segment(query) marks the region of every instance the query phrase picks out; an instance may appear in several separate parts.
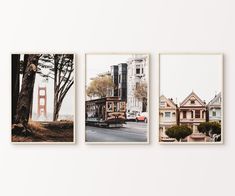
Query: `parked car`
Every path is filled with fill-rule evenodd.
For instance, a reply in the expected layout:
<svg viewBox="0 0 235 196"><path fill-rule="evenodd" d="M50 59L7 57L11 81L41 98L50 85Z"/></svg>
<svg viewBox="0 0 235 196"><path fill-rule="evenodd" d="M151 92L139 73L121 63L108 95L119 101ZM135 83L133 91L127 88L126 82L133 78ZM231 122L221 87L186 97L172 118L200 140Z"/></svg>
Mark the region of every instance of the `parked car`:
<svg viewBox="0 0 235 196"><path fill-rule="evenodd" d="M136 117L136 122L142 121L146 123L148 122L148 113L146 112L145 112L138 114Z"/></svg>
<svg viewBox="0 0 235 196"><path fill-rule="evenodd" d="M135 121L136 120L136 116L134 112L127 112L126 115L126 120L129 121Z"/></svg>

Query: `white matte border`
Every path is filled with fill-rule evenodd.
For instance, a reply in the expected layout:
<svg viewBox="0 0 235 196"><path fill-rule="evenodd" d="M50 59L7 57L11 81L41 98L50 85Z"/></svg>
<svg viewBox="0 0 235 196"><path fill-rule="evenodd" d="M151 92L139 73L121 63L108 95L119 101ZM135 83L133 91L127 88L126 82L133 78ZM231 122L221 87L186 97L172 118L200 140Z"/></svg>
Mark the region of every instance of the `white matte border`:
<svg viewBox="0 0 235 196"><path fill-rule="evenodd" d="M221 94L222 98L221 109L222 118L221 119L221 141L219 142L163 142L159 141L160 136L159 131L159 102L158 100L157 109L157 123L158 121L157 130L157 139L159 144L168 145L201 145L199 144L208 145L219 145L224 144L224 54L219 52L162 52L158 53L158 75L159 79L158 94L158 99L159 101L160 91L160 69L161 65L160 64L160 60L161 56L166 55L216 55L221 56L221 60L222 72L221 71L222 79L222 85Z"/></svg>
<svg viewBox="0 0 235 196"><path fill-rule="evenodd" d="M85 53L85 89L84 87L85 93L85 102L86 100L86 83L87 77L86 79L87 67L87 56L92 55L136 55L134 54L141 55L147 55L148 57L148 106L147 104L148 112L148 116L147 133L147 141L145 142L86 142L86 125L85 128L84 135L85 143L88 144L110 144L114 145L127 144L148 144L150 143L149 134L150 136L149 131L150 115L149 106L150 108L150 99L149 95L150 83L150 77L149 79L150 73L150 55L149 53L131 52L124 53L120 52L121 53L115 52L95 52L88 52L90 53Z"/></svg>

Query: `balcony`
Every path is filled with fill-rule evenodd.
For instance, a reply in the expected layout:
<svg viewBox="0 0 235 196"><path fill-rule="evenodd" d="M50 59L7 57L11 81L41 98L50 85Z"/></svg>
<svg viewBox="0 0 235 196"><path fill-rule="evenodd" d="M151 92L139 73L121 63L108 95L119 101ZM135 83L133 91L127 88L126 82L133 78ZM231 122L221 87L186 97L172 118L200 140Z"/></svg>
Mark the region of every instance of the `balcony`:
<svg viewBox="0 0 235 196"><path fill-rule="evenodd" d="M201 122L205 122L206 119L202 118L180 118L180 122L187 123Z"/></svg>
<svg viewBox="0 0 235 196"><path fill-rule="evenodd" d="M202 133L193 133L193 134L189 136L193 139L204 139L206 136Z"/></svg>

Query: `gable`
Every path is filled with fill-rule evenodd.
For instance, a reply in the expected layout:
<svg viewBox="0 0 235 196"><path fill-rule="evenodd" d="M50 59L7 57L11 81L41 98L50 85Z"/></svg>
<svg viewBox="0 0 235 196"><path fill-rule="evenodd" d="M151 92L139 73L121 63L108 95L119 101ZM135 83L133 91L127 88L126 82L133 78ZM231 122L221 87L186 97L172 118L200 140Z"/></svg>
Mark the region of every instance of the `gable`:
<svg viewBox="0 0 235 196"><path fill-rule="evenodd" d="M205 107L205 104L193 91L189 96L185 98L185 99L180 105L180 107Z"/></svg>
<svg viewBox="0 0 235 196"><path fill-rule="evenodd" d="M176 109L176 106L174 102L172 101L174 100L170 100L168 99L163 95L161 95L160 98L160 108L175 109Z"/></svg>
<svg viewBox="0 0 235 196"><path fill-rule="evenodd" d="M208 104L209 106L212 105L221 105L221 93L217 94Z"/></svg>

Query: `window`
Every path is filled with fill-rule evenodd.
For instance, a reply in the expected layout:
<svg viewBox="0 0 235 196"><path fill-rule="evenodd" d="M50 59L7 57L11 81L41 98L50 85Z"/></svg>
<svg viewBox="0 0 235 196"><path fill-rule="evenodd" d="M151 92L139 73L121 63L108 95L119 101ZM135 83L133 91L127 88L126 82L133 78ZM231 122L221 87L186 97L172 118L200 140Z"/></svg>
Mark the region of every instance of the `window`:
<svg viewBox="0 0 235 196"><path fill-rule="evenodd" d="M120 70L123 72L127 70L127 67L123 66L122 66Z"/></svg>
<svg viewBox="0 0 235 196"><path fill-rule="evenodd" d="M127 95L127 90L126 89L122 89L122 98L125 99L126 99Z"/></svg>
<svg viewBox="0 0 235 196"><path fill-rule="evenodd" d="M140 82L136 82L136 88L137 90L140 84L138 83Z"/></svg>
<svg viewBox="0 0 235 196"><path fill-rule="evenodd" d="M118 75L114 75L113 78L113 83L116 84L117 84L119 80L119 76Z"/></svg>
<svg viewBox="0 0 235 196"><path fill-rule="evenodd" d="M45 99L41 98L40 99L40 105L43 105L41 106L45 105Z"/></svg>
<svg viewBox="0 0 235 196"><path fill-rule="evenodd" d="M136 74L140 74L140 68L136 68Z"/></svg>
<svg viewBox="0 0 235 196"><path fill-rule="evenodd" d="M193 118L193 111L191 111L191 118Z"/></svg>
<svg viewBox="0 0 235 196"><path fill-rule="evenodd" d="M183 118L187 118L187 112L185 111L183 111Z"/></svg>
<svg viewBox="0 0 235 196"><path fill-rule="evenodd" d="M119 103L120 107L120 111L125 111L125 102L121 102Z"/></svg>
<svg viewBox="0 0 235 196"><path fill-rule="evenodd" d="M40 90L39 94L42 96L46 95L45 94L45 90Z"/></svg>
<svg viewBox="0 0 235 196"><path fill-rule="evenodd" d="M191 100L191 104L195 104L195 100Z"/></svg>
<svg viewBox="0 0 235 196"><path fill-rule="evenodd" d="M212 111L212 116L216 116L216 111Z"/></svg>
<svg viewBox="0 0 235 196"><path fill-rule="evenodd" d="M122 76L123 83L124 82L128 81L126 79L126 75L124 73Z"/></svg>
<svg viewBox="0 0 235 196"><path fill-rule="evenodd" d="M40 113L41 115L45 113L45 110L44 109L40 109Z"/></svg>
<svg viewBox="0 0 235 196"><path fill-rule="evenodd" d="M200 118L200 110L195 110L195 118Z"/></svg>
<svg viewBox="0 0 235 196"><path fill-rule="evenodd" d="M171 117L171 113L169 112L165 112L165 116L166 118L170 118Z"/></svg>
<svg viewBox="0 0 235 196"><path fill-rule="evenodd" d="M114 112L117 112L118 111L118 107L117 102L114 102Z"/></svg>
<svg viewBox="0 0 235 196"><path fill-rule="evenodd" d="M112 102L107 102L107 111L109 112L113 110L112 108L113 106Z"/></svg>

